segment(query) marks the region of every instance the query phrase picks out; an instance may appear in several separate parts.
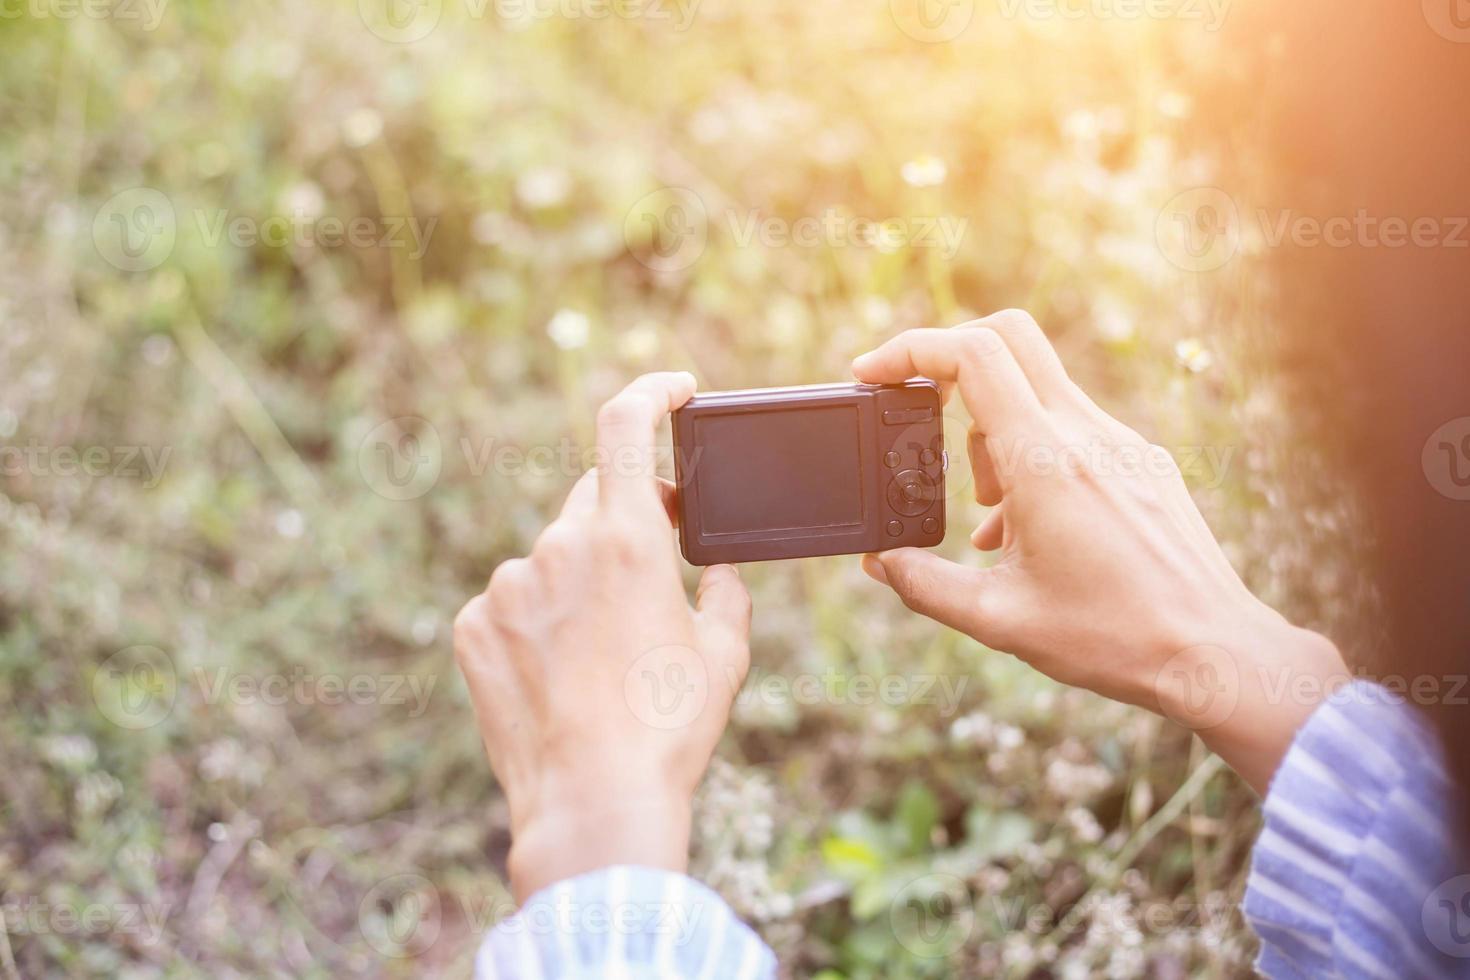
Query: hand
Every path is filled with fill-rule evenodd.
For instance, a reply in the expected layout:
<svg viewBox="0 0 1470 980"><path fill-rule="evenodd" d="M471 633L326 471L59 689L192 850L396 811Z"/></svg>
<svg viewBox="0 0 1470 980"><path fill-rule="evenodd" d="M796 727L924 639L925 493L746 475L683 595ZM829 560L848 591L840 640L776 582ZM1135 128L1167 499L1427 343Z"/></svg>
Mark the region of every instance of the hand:
<svg viewBox="0 0 1470 980"><path fill-rule="evenodd" d="M909 330L853 362L853 372L864 383L896 383L918 374L956 386L973 419L970 454L978 502L994 507L971 537L976 549L1000 552L988 569L963 566L918 549L899 549L863 558L869 575L889 584L910 608L1015 655L1059 681L1161 712L1195 730L1258 790L1263 790L1316 700L1282 693L1306 676L1324 693L1347 676L1337 650L1324 637L1292 626L1248 592L1193 503L1172 456L1105 413L1067 375L1058 357L1033 318L1012 310L953 328Z"/></svg>
<svg viewBox="0 0 1470 980"><path fill-rule="evenodd" d="M467 681L490 762L509 802L513 839L509 862L513 890L520 900L554 881L611 864L636 864L682 871L687 867L691 796L705 771L748 667L749 596L732 565L712 566L704 571L693 610L687 602L671 537L667 499L673 491L653 474L655 432L665 416L692 396L696 381L686 373L642 376L602 407L597 423L598 465L574 486L559 518L544 530L528 557L497 565L486 591L468 602L455 620L455 656Z"/></svg>

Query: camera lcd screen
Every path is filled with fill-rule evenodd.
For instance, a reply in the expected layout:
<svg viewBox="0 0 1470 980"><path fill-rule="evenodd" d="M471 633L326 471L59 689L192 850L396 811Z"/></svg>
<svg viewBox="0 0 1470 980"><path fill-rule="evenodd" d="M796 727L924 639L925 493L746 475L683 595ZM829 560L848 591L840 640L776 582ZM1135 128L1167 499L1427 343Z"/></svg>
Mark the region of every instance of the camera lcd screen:
<svg viewBox="0 0 1470 980"><path fill-rule="evenodd" d="M701 416L695 423L695 444L701 448L698 459L692 461L702 528L708 535L857 525L864 520L858 407L846 405L785 411Z"/></svg>

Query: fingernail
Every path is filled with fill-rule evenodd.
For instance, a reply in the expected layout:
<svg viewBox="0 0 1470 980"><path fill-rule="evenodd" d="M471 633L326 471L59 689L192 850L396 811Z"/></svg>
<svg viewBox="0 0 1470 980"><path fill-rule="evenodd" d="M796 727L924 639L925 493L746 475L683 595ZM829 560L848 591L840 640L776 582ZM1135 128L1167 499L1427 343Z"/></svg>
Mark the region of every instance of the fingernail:
<svg viewBox="0 0 1470 980"><path fill-rule="evenodd" d="M865 554L861 561L862 570L880 584L888 585L886 573L879 559L873 554Z"/></svg>

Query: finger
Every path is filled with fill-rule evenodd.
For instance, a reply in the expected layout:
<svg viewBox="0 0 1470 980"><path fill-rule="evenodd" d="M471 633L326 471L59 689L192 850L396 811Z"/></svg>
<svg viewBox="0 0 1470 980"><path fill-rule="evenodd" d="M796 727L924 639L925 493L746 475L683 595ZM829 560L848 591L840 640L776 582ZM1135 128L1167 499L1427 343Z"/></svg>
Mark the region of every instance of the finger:
<svg viewBox="0 0 1470 980"><path fill-rule="evenodd" d="M1078 390L1068 375L1062 362L1055 349L1033 317L1021 310L1009 309L963 325L963 327L987 327L994 330L1001 336L1021 367L1042 402L1052 404L1071 399Z"/></svg>
<svg viewBox="0 0 1470 980"><path fill-rule="evenodd" d="M642 375L601 407L597 421L598 471L599 498L603 505L616 508L641 507L658 502L654 469L655 445L658 426L669 413L684 404L697 389L694 376L686 372L665 372Z"/></svg>
<svg viewBox="0 0 1470 980"><path fill-rule="evenodd" d="M584 472L573 487L564 503L561 513L562 517L575 516L584 516L595 510L598 501L597 478L597 471L593 469ZM655 487L658 493L663 507L673 528L678 528L678 497L676 485L672 481L659 477L655 477Z"/></svg>
<svg viewBox="0 0 1470 980"><path fill-rule="evenodd" d="M726 564L709 566L703 571L696 593L696 622L705 648L731 670L737 682L743 682L749 663L748 647L751 615L751 599L735 567Z"/></svg>
<svg viewBox="0 0 1470 980"><path fill-rule="evenodd" d="M679 527L678 506L678 493L676 485L672 481L659 477L656 481L656 487L671 524L675 528Z"/></svg>
<svg viewBox="0 0 1470 980"><path fill-rule="evenodd" d="M988 435L1015 437L1030 431L1042 415L1042 406L1025 373L999 334L989 327L965 327L950 329L923 328L906 331L854 361L852 368L857 379L869 383L898 383L918 374L939 381L956 381L961 397L980 431Z"/></svg>
<svg viewBox="0 0 1470 980"><path fill-rule="evenodd" d="M991 574L988 570L969 568L941 558L931 552L914 548L900 548L864 556L863 567L874 578L893 589L906 606L915 611L984 641L983 632L982 602Z"/></svg>
<svg viewBox="0 0 1470 980"><path fill-rule="evenodd" d="M1003 505L992 508L971 536L971 542L976 549L983 551L994 551L1003 545L1005 527Z"/></svg>
<svg viewBox="0 0 1470 980"><path fill-rule="evenodd" d="M567 517L583 516L595 510L598 500L598 471L594 468L586 471L580 476L569 493L563 505L560 516Z"/></svg>
<svg viewBox="0 0 1470 980"><path fill-rule="evenodd" d="M985 434L973 429L967 434L967 452L975 484L975 500L986 506L994 506L1002 500L1003 494L1000 476L989 448Z"/></svg>

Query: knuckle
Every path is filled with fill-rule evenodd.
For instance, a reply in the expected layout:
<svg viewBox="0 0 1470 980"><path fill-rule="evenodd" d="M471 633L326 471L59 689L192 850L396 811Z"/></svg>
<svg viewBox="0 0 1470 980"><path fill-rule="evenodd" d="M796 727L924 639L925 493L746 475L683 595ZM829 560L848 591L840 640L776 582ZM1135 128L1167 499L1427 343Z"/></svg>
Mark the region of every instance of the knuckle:
<svg viewBox="0 0 1470 980"><path fill-rule="evenodd" d="M1004 348L1004 342L1000 334L993 328L985 326L974 328L968 335L962 349L962 358L975 363L981 362L999 353Z"/></svg>
<svg viewBox="0 0 1470 980"><path fill-rule="evenodd" d="M1015 308L1009 308L997 312L988 319L999 327L1013 329L1020 333L1040 332L1040 328L1035 319L1026 311Z"/></svg>
<svg viewBox="0 0 1470 980"><path fill-rule="evenodd" d="M597 422L600 427L620 427L637 423L648 414L650 403L646 397L638 393L626 391L604 403L598 411Z"/></svg>
<svg viewBox="0 0 1470 980"><path fill-rule="evenodd" d="M486 595L482 593L468 600L455 616L452 632L453 640L452 646L456 662L462 667L474 660L481 651L489 620Z"/></svg>
<svg viewBox="0 0 1470 980"><path fill-rule="evenodd" d="M492 610L503 608L507 602L517 600L524 592L529 569L525 559L516 558L503 561L493 570L486 592L487 603Z"/></svg>
<svg viewBox="0 0 1470 980"><path fill-rule="evenodd" d="M583 539L580 531L564 521L557 521L546 528L534 544L531 555L532 559L538 562L555 566L563 566L573 559L582 546Z"/></svg>
<svg viewBox="0 0 1470 980"><path fill-rule="evenodd" d="M635 524L625 520L607 520L599 526L596 535L596 545L606 560L630 566L640 560L643 549L643 538Z"/></svg>
<svg viewBox="0 0 1470 980"><path fill-rule="evenodd" d="M462 637L467 638L479 631L485 625L486 615L486 601L484 592L473 597L463 605L456 615L453 622L453 634L457 642Z"/></svg>

